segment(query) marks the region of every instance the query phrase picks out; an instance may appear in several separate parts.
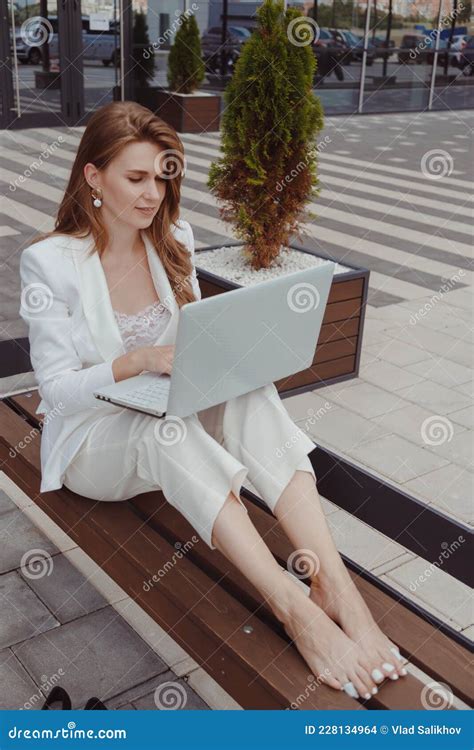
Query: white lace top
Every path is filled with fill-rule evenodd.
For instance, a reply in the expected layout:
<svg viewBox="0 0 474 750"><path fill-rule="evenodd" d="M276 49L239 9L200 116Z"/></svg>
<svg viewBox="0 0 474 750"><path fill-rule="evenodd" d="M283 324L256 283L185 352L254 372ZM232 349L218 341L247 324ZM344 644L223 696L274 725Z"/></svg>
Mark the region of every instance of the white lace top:
<svg viewBox="0 0 474 750"><path fill-rule="evenodd" d="M130 315L114 310L114 314L120 331L125 348L127 352L134 350L139 347L153 345L158 337L167 326L171 315L170 311L160 300L152 303L136 314Z"/></svg>

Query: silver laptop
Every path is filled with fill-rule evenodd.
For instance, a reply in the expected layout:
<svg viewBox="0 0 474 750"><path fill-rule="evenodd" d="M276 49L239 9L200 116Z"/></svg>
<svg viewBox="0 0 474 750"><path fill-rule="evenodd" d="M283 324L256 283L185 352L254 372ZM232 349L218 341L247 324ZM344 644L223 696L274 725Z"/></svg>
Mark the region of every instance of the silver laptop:
<svg viewBox="0 0 474 750"><path fill-rule="evenodd" d="M184 417L303 370L312 364L335 267L331 260L321 265L186 304L180 308L171 375L145 372L94 392L97 398L159 417L170 415Z"/></svg>

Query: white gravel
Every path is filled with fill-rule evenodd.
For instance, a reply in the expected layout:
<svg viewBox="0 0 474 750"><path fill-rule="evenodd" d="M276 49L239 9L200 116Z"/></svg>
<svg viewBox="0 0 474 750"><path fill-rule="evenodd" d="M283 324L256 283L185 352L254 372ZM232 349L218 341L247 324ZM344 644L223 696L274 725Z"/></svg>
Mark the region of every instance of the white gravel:
<svg viewBox="0 0 474 750"><path fill-rule="evenodd" d="M243 245L228 247L222 247L211 250L204 250L196 253L196 266L242 286L248 286L322 264L327 263L327 260L316 255L298 251L292 248L283 248L273 267L256 271L249 268L248 262L243 253ZM349 267L336 263L334 273L338 274L352 271Z"/></svg>

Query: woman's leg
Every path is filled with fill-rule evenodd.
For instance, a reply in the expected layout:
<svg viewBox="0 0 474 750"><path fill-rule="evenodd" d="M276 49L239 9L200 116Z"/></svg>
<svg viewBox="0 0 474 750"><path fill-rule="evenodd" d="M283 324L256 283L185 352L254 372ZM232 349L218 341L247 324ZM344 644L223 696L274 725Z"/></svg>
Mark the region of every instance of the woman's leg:
<svg viewBox="0 0 474 750"><path fill-rule="evenodd" d="M336 689L343 689L353 697L368 698L378 690L369 672L369 664L361 648L350 639L324 612L316 603L306 596L299 586L280 568L243 507L231 492L214 522L212 536L213 545L229 560L235 565L258 590L277 618L281 621L314 675L321 681Z"/></svg>
<svg viewBox="0 0 474 750"><path fill-rule="evenodd" d="M313 574L310 596L330 617L342 627L345 633L362 646L369 662L371 670L377 669L394 679L407 673L403 666L402 657L397 658L398 648L381 631L345 567L331 535L314 481L311 475L304 471L297 471L283 492L274 509L274 513L289 538L296 548L301 551L300 563L307 563Z"/></svg>

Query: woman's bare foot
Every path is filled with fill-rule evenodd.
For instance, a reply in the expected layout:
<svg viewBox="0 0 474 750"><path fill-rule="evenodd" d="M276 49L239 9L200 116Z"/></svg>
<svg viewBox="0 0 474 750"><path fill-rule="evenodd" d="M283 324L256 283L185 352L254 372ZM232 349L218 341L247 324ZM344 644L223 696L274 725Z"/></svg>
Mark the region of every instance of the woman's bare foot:
<svg viewBox="0 0 474 750"><path fill-rule="evenodd" d="M334 689L343 690L352 697L368 699L378 692L376 684L370 674L370 664L362 648L349 637L308 597L296 585L290 595L284 612L276 613L283 624L287 633L293 641L315 677Z"/></svg>
<svg viewBox="0 0 474 750"><path fill-rule="evenodd" d="M376 682L380 683L387 677L394 679L406 675L407 671L404 667L406 661L400 654L398 648L380 629L360 593L345 568L343 573L336 579L331 580L320 575L314 578L310 590L310 599L318 606L336 623L341 627L345 634L360 646L368 663L368 670Z"/></svg>

